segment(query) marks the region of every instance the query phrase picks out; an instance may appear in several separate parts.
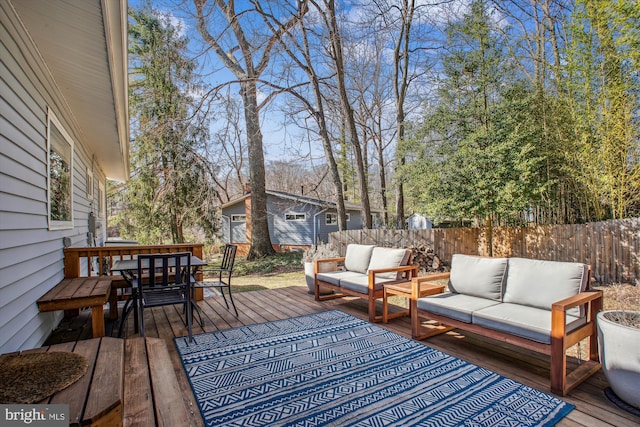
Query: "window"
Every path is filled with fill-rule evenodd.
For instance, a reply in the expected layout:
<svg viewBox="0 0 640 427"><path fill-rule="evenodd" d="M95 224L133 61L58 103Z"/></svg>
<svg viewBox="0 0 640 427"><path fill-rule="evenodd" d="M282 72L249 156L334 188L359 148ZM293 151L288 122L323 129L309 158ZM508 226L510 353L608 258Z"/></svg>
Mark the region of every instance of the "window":
<svg viewBox="0 0 640 427"><path fill-rule="evenodd" d="M306 219L306 214L304 213L297 213L294 212L290 213L286 213L285 216L285 220L288 221L305 221Z"/></svg>
<svg viewBox="0 0 640 427"><path fill-rule="evenodd" d="M244 214L233 214L235 215L231 215L231 221L234 222L246 222L246 215Z"/></svg>
<svg viewBox="0 0 640 427"><path fill-rule="evenodd" d="M338 223L338 218L337 213L326 213L326 225L337 225ZM350 214L346 212L346 218L347 222L350 221Z"/></svg>
<svg viewBox="0 0 640 427"><path fill-rule="evenodd" d="M62 229L73 228L73 142L53 113L49 110L48 115L47 142L48 158L48 191L49 229Z"/></svg>

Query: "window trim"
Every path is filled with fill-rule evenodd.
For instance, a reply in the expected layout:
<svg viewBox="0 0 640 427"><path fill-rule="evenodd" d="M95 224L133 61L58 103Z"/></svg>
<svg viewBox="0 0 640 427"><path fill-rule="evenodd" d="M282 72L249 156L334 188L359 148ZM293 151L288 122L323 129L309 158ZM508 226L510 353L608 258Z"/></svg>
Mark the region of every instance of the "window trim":
<svg viewBox="0 0 640 427"><path fill-rule="evenodd" d="M46 144L47 170L47 212L48 226L49 230L53 230L74 229L74 150L74 142L64 127L51 109L47 108L47 115ZM70 191L71 219L66 221L54 220L51 217L51 210L52 206L51 199L51 163L50 159L51 145L51 131L53 125L61 135L65 142L69 144L70 150L69 169L70 167Z"/></svg>
<svg viewBox="0 0 640 427"><path fill-rule="evenodd" d="M303 222L307 220L307 214L303 212L296 212L292 211L290 212L285 212L284 217L286 222ZM294 216L294 218L289 218L289 216ZM301 218L298 217L301 216Z"/></svg>
<svg viewBox="0 0 640 427"><path fill-rule="evenodd" d="M246 214L230 214L231 222L240 223L246 223ZM241 219L237 219L240 218L241 216Z"/></svg>
<svg viewBox="0 0 640 427"><path fill-rule="evenodd" d="M338 223L338 216L337 212L327 212L325 215L325 225L337 225ZM346 213L346 221L349 222L350 220L350 213ZM329 222L329 216L331 216L335 218L335 222Z"/></svg>

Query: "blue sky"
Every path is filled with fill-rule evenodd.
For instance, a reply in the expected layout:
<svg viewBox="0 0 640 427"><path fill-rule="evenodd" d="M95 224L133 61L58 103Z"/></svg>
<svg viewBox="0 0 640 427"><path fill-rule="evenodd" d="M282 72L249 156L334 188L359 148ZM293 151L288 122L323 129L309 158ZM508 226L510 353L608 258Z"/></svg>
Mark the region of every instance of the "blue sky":
<svg viewBox="0 0 640 427"><path fill-rule="evenodd" d="M265 159L270 160L298 159L298 148L301 137L294 128L283 126L284 117L278 110L278 98L261 112L263 140L265 151ZM195 54L203 51L207 48L196 30L194 17L185 9L192 8L192 0L155 0L150 3L154 8L164 14L169 15L171 23L175 26L182 28L184 33L190 40L189 48ZM205 83L212 88L235 80L235 76L220 63L214 52L210 51L204 55L197 58L200 65L199 71ZM139 8L146 4L146 0L129 0L129 7ZM235 85L231 87L231 94L238 93L239 88ZM211 129L216 130L215 120ZM242 0L235 2L241 4Z"/></svg>

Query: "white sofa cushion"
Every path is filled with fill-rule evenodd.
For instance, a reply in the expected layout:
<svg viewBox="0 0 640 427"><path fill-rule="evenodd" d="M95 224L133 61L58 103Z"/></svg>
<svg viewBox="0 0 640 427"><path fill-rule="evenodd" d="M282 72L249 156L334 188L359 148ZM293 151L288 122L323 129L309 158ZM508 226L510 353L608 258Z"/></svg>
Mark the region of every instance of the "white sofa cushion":
<svg viewBox="0 0 640 427"><path fill-rule="evenodd" d="M575 295L585 290L587 285L588 266L581 263L547 261L518 258L510 258L503 302L511 303L544 309L550 311L553 303ZM567 312L575 316L580 316L581 312L576 308Z"/></svg>
<svg viewBox="0 0 640 427"><path fill-rule="evenodd" d="M501 301L503 293L503 286L507 269L507 258L493 258L454 254L452 258L450 279L448 286L450 291L461 294L490 299L496 301Z"/></svg>
<svg viewBox="0 0 640 427"><path fill-rule="evenodd" d="M445 316L467 323L472 323L472 313L483 308L489 307L500 303L496 301L463 294L453 293L445 293L432 296L425 297L418 299L417 303L418 309Z"/></svg>
<svg viewBox="0 0 640 427"><path fill-rule="evenodd" d="M508 303L502 303L493 306L484 308L473 312L472 318L474 324L490 329L508 333L546 344L550 344L551 340L551 311L538 308ZM569 332L580 326L584 325L586 321L584 317L578 317L566 315L567 331Z"/></svg>
<svg viewBox="0 0 640 427"><path fill-rule="evenodd" d="M363 274L351 271L332 271L330 272L318 273L317 276L318 280L340 286L340 279L345 279L357 277L361 277Z"/></svg>
<svg viewBox="0 0 640 427"><path fill-rule="evenodd" d="M407 263L410 255L410 251L405 249L399 249L380 247L375 247L372 252L368 268L368 270L373 270L398 267ZM376 274L376 278L381 278L399 280L403 273L391 272L383 273Z"/></svg>
<svg viewBox="0 0 640 427"><path fill-rule="evenodd" d="M344 264L346 270L359 273L366 274L368 269L372 253L375 246L371 245L349 244L347 246Z"/></svg>
<svg viewBox="0 0 640 427"><path fill-rule="evenodd" d="M368 276L359 274L357 276L345 278L340 280L340 287L364 294L368 294ZM383 288L383 284L388 283L396 283L396 281L392 279L384 278L379 278L376 276L374 288L375 290L379 290Z"/></svg>

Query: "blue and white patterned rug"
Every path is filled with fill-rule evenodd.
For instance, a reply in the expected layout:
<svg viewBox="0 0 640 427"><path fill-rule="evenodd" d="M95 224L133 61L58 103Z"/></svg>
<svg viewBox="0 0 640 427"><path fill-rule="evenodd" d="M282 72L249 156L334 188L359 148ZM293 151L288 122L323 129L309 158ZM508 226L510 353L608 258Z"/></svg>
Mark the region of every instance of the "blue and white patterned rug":
<svg viewBox="0 0 640 427"><path fill-rule="evenodd" d="M339 311L329 311L320 313L211 333L195 335L192 344L186 338L176 338L176 344L206 425L211 426L316 426L323 425L346 426L552 426L575 407L555 397L461 360Z"/></svg>

